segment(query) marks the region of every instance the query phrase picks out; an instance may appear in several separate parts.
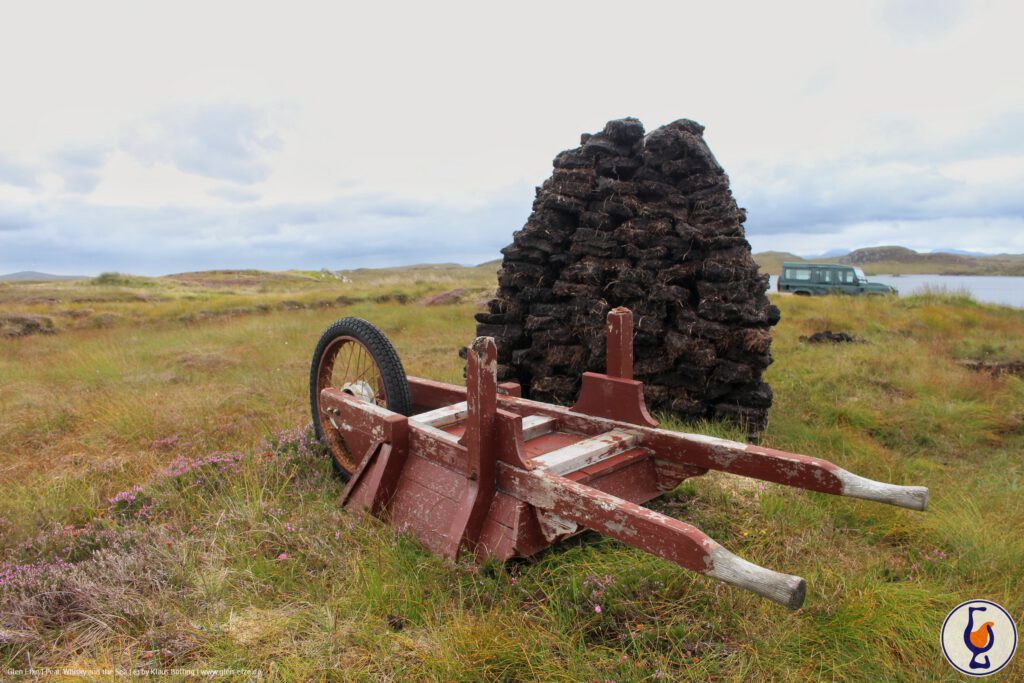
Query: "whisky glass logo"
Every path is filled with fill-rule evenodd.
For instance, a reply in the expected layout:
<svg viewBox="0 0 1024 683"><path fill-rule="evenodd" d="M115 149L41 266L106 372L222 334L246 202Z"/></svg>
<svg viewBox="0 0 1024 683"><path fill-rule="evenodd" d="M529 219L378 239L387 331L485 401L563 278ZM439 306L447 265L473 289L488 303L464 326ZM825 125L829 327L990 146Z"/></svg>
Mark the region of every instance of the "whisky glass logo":
<svg viewBox="0 0 1024 683"><path fill-rule="evenodd" d="M941 630L941 644L944 655L951 665L962 673L977 677L993 674L1005 667L1012 658L1017 646L1017 631L1013 620L1002 606L987 600L972 600L960 604L948 614Z"/></svg>

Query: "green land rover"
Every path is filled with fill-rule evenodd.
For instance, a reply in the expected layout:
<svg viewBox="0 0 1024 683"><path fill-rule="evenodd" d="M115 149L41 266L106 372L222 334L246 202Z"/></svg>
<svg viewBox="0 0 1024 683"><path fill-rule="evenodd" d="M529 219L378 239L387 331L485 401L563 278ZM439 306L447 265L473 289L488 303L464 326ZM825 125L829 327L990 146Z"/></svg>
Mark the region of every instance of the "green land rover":
<svg viewBox="0 0 1024 683"><path fill-rule="evenodd" d="M784 262L777 286L778 292L789 292L799 295L823 295L827 294L874 295L897 294L897 289L887 285L869 282L861 269L849 265L808 263L804 262Z"/></svg>

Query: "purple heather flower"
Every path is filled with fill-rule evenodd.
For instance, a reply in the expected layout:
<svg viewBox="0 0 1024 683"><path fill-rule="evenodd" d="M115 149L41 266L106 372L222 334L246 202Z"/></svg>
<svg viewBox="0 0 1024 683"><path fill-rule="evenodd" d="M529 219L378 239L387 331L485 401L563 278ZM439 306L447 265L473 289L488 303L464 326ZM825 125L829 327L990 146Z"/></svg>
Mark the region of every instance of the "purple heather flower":
<svg viewBox="0 0 1024 683"><path fill-rule="evenodd" d="M142 486L137 485L129 489L118 493L114 496L108 499L111 506L116 506L123 503L125 506L129 506L135 502L137 496L142 490Z"/></svg>
<svg viewBox="0 0 1024 683"><path fill-rule="evenodd" d="M57 560L52 562L46 562L23 564L0 563L0 587L8 585L20 580L34 579L51 572L63 572L71 569L73 565L63 560Z"/></svg>
<svg viewBox="0 0 1024 683"><path fill-rule="evenodd" d="M207 465L231 464L236 463L245 457L243 453L237 452L221 453L217 452L210 455L191 458L180 456L171 461L162 474L168 478L177 478Z"/></svg>

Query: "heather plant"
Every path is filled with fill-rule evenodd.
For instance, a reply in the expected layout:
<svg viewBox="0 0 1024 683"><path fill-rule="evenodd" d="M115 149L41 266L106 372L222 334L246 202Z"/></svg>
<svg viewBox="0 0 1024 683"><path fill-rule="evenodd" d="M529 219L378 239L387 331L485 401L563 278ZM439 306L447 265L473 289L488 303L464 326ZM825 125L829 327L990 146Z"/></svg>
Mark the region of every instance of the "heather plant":
<svg viewBox="0 0 1024 683"><path fill-rule="evenodd" d="M67 525L53 524L42 530L31 539L14 547L8 554L11 558L21 558L25 560L60 561L75 563L88 559L96 552L100 550L127 551L136 545L138 540L138 532L134 529L123 527L110 518L96 517L90 522L80 525Z"/></svg>
<svg viewBox="0 0 1024 683"><path fill-rule="evenodd" d="M108 499L108 513L113 516L123 518L135 518L148 519L152 516L154 507L151 497L144 493L142 485L135 485L129 489L119 492Z"/></svg>
<svg viewBox="0 0 1024 683"><path fill-rule="evenodd" d="M203 474L208 475L212 472L237 469L230 467L243 459L245 455L241 453L215 453L208 456L200 456L196 458L187 458L183 456L179 456L173 460L161 474L162 477L170 479L181 479L187 481L203 481Z"/></svg>
<svg viewBox="0 0 1024 683"><path fill-rule="evenodd" d="M93 645L115 627L123 636L132 637L143 633L157 613L153 605L158 596L172 592L174 587L168 584L168 558L151 540L127 550L101 549L94 551L88 558L74 563L63 560L0 565L0 661L12 667L22 667L27 662L51 666L60 664L63 656L57 647L60 642L74 643L76 648Z"/></svg>

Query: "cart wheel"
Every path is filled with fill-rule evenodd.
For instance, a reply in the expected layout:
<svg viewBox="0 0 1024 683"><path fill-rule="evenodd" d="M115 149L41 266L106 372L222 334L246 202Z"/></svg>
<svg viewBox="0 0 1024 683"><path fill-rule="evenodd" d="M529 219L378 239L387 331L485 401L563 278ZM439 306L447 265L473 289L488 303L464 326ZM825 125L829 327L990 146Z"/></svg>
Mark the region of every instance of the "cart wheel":
<svg viewBox="0 0 1024 683"><path fill-rule="evenodd" d="M321 410L320 393L324 388L335 387L363 401L370 402L400 414L410 415L412 406L411 395L403 366L393 346L384 334L372 324L360 318L348 317L339 320L326 329L320 339L313 356L310 372L310 399L313 422L317 436L327 447L331 454L336 471L345 481L349 478L363 457L369 445L350 435L343 438L342 433L331 424L330 416Z"/></svg>

